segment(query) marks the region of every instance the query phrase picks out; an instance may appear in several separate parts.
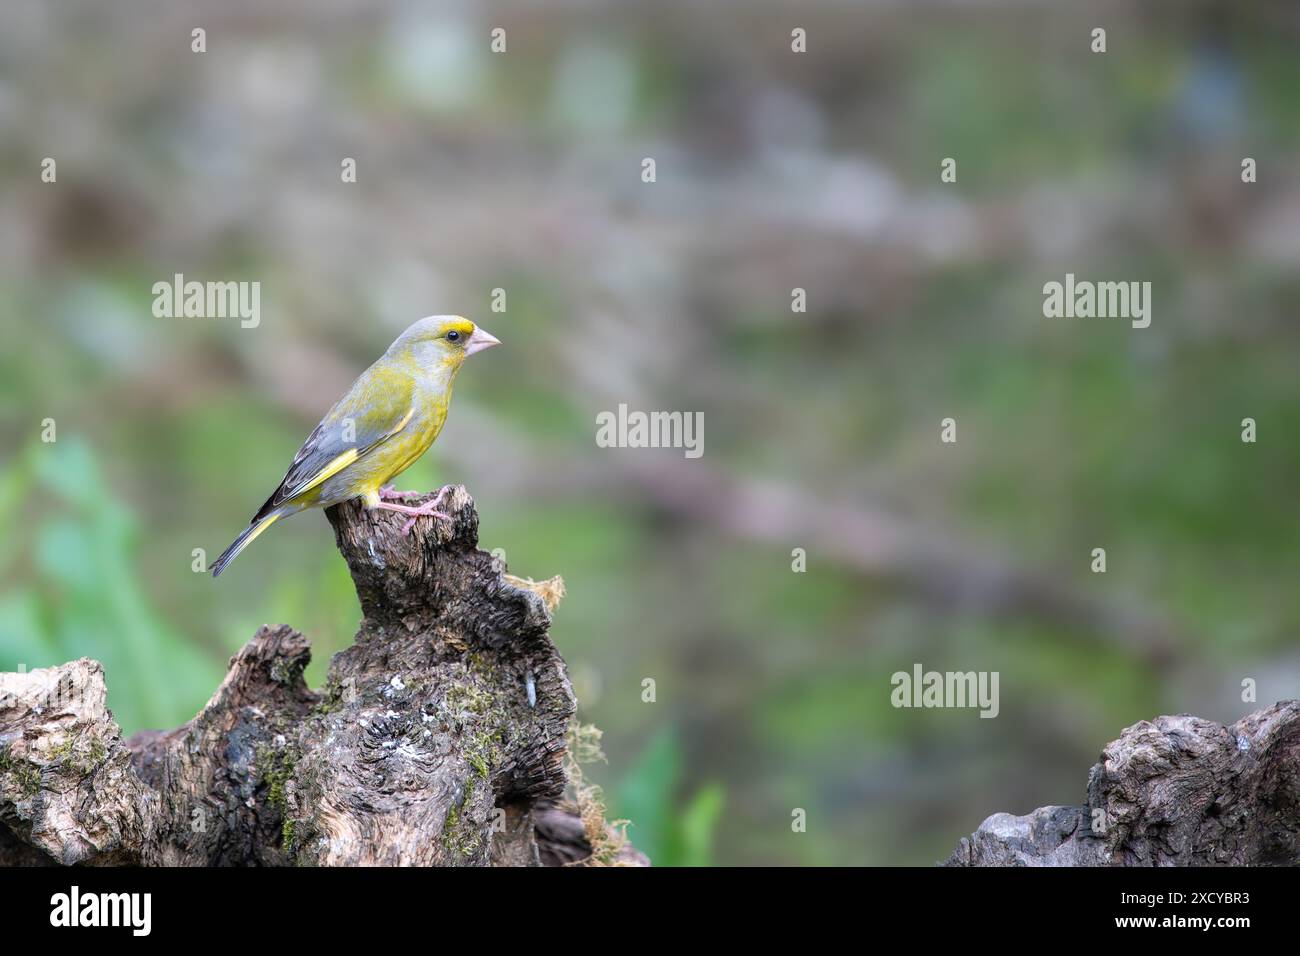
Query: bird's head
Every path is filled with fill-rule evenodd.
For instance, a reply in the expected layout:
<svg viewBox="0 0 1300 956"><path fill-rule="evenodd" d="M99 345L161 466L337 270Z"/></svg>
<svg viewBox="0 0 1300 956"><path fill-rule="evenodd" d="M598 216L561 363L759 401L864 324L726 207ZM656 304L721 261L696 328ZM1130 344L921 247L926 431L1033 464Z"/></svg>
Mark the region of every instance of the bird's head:
<svg viewBox="0 0 1300 956"><path fill-rule="evenodd" d="M420 319L399 336L390 349L390 354L406 355L424 370L445 369L456 370L467 356L500 343L498 339L466 318L460 316L438 315Z"/></svg>

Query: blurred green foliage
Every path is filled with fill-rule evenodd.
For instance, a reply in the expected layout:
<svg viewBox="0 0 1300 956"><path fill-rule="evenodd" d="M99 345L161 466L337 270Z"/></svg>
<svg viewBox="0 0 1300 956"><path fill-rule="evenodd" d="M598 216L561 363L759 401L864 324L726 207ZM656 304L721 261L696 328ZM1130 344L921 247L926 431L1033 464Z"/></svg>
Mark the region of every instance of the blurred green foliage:
<svg viewBox="0 0 1300 956"><path fill-rule="evenodd" d="M135 560L142 530L131 514L113 499L88 444L72 437L46 445L30 444L3 473L0 495L0 524L13 529L0 556L0 576L9 584L0 598L0 666L7 670L51 666L81 657L95 658L104 664L110 709L125 728L169 727L193 715L195 703L214 691L223 673L219 663L161 620L140 582ZM31 514L38 496L52 506L50 514L35 521L21 519L19 514Z"/></svg>
<svg viewBox="0 0 1300 956"><path fill-rule="evenodd" d="M646 745L638 762L627 771L609 803L613 817L632 821L627 834L636 847L647 854L657 866L707 866L714 863L713 848L715 830L725 807L725 790L719 783L705 784L683 800L679 792L682 782L683 756L673 731L666 729L657 733Z"/></svg>

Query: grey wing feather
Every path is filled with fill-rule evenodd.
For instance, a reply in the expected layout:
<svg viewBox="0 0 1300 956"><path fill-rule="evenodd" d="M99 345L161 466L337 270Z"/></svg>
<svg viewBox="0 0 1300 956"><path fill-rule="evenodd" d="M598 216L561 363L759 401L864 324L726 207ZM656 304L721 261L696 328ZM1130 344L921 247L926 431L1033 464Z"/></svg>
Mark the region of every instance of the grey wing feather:
<svg viewBox="0 0 1300 956"><path fill-rule="evenodd" d="M254 522L301 492L341 455L355 448L359 458L400 430L410 417L413 395L408 387L380 393L379 408L372 397L369 407L363 399L363 383L368 376L363 375L325 416L300 447L280 484L255 515Z"/></svg>

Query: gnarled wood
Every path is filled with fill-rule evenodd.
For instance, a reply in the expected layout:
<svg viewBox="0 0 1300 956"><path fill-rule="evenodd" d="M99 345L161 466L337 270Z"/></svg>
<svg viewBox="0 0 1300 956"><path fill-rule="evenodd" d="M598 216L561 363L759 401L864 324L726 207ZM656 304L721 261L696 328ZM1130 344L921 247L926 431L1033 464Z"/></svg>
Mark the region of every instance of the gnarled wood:
<svg viewBox="0 0 1300 956"><path fill-rule="evenodd" d="M323 692L311 692L302 678L311 653L305 637L287 626L263 627L233 659L222 686L194 719L177 730L141 732L125 743L107 708L102 666L88 659L29 673L0 675L0 863L62 863L172 865L273 864L534 865L587 859L592 851L575 809L564 804L566 735L576 704L563 661L547 633L551 616L541 594L509 580L492 556L477 549L477 513L465 488L456 486L442 500L450 521L421 518L408 536L400 533L406 517L349 503L327 511L365 612L353 645L333 657ZM602 862L647 863L644 857L624 845Z"/></svg>
<svg viewBox="0 0 1300 956"><path fill-rule="evenodd" d="M1042 807L1023 817L1000 812L987 818L971 836L961 840L946 866L1073 865L1140 866L1300 865L1300 701L1286 701L1226 726L1188 715L1164 716L1131 726L1105 748L1090 773L1085 807Z"/></svg>

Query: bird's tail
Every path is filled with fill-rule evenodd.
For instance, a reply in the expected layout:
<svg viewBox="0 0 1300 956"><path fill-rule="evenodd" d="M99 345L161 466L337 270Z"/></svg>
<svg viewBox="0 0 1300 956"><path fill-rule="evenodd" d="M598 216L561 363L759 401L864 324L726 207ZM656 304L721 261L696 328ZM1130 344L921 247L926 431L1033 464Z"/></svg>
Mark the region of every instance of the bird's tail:
<svg viewBox="0 0 1300 956"><path fill-rule="evenodd" d="M282 516L283 512L277 510L269 513L259 519L255 519L214 562L211 569L214 578L220 575L227 565L247 547L253 540L278 519Z"/></svg>

